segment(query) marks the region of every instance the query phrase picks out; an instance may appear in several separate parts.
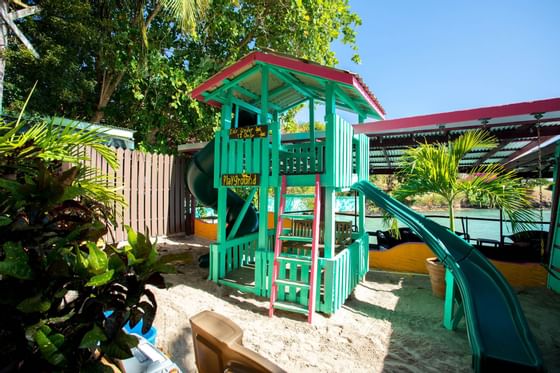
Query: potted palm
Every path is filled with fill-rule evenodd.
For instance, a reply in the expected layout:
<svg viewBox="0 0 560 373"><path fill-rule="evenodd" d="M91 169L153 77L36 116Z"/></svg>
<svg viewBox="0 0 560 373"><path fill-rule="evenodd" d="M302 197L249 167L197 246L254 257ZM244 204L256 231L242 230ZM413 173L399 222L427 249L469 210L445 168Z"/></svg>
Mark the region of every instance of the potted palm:
<svg viewBox="0 0 560 373"><path fill-rule="evenodd" d="M439 194L447 202L449 217L449 229L455 232L455 217L454 204L460 199L467 197L470 201L474 201L491 208L500 208L511 221L513 230L518 231L526 228L527 224L521 222L534 220L534 213L530 211L531 201L529 190L515 173L498 164L482 164L466 173L461 173L459 169L460 162L466 155L474 150L481 149L489 150L498 146L498 140L486 131L478 130L467 132L446 144L437 143L433 144L423 143L416 147L409 148L402 157L397 175L401 182L393 193L398 200L412 202L413 197L429 193ZM442 264L438 262L437 258L428 258L426 264L432 280L434 294L443 297L445 287L443 278L445 271Z"/></svg>

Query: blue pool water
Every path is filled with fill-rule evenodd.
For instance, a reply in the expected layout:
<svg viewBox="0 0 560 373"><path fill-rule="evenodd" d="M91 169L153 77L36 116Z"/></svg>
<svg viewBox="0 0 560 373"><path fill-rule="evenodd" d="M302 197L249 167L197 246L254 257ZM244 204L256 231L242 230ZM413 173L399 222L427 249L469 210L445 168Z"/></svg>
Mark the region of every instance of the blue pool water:
<svg viewBox="0 0 560 373"><path fill-rule="evenodd" d="M467 230L471 238L482 238L499 240L500 236L500 225L498 221L479 221L468 218L482 218L499 219L499 210L495 209L459 209L455 211L456 218L455 223L455 230L460 231ZM336 207L338 212L354 213L354 197L338 197ZM286 211L308 210L312 208L312 201L307 202L301 199L287 200ZM421 212L437 222L445 226L449 226L449 220L447 216L447 210L443 211L425 211ZM366 219L366 227L368 231L385 230L389 229L384 225L380 216ZM502 226L502 231L504 235L512 234L511 226L508 222L504 222ZM535 224L531 229L548 231L548 224ZM550 210L542 210L543 222L550 222ZM215 216L214 210L210 209L202 209L204 216ZM339 215L336 220L345 220L354 221L354 217ZM274 204L274 199L270 198L268 202L271 211ZM534 210L538 221L540 220L541 210ZM437 215L442 217L431 217Z"/></svg>

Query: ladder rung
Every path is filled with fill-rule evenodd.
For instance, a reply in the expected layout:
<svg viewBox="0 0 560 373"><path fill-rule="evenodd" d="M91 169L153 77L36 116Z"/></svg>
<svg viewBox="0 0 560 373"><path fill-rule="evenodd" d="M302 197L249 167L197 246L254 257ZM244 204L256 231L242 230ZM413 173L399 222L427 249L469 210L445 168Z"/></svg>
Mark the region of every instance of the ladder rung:
<svg viewBox="0 0 560 373"><path fill-rule="evenodd" d="M310 243L312 242L312 238L308 237L292 236L281 235L280 237L279 235L279 239L284 241L288 241L301 242Z"/></svg>
<svg viewBox="0 0 560 373"><path fill-rule="evenodd" d="M282 302L279 301L275 302L274 307L276 309L292 312L301 313L306 315L308 314L308 310L307 306L303 306L299 304L288 302Z"/></svg>
<svg viewBox="0 0 560 373"><path fill-rule="evenodd" d="M309 289L309 284L303 282L291 280L281 279L276 279L276 281L275 281L277 286L280 285L285 286L296 287L300 288Z"/></svg>
<svg viewBox="0 0 560 373"><path fill-rule="evenodd" d="M314 198L315 196L314 194L296 193L292 193L284 195L286 196L284 197L288 198Z"/></svg>
<svg viewBox="0 0 560 373"><path fill-rule="evenodd" d="M293 213L286 213L281 215L282 218L288 218L296 220L312 220L314 219L314 215L297 214Z"/></svg>
<svg viewBox="0 0 560 373"><path fill-rule="evenodd" d="M310 258L308 259L303 258L305 257L295 257L283 255L277 257L277 260L290 263L299 264L306 264L310 265L312 262Z"/></svg>

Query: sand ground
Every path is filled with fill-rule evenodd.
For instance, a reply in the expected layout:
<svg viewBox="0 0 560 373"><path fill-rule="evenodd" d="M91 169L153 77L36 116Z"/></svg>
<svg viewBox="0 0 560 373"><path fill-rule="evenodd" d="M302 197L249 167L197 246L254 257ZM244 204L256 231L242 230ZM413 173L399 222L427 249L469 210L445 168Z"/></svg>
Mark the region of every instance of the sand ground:
<svg viewBox="0 0 560 373"><path fill-rule="evenodd" d="M314 325L308 325L304 316L278 311L273 319L268 318L268 300L247 294L207 281L208 270L198 268L197 257L208 251L208 242L200 239L179 237L159 241L160 253L184 253L193 261L179 265L177 274L166 275L167 290L153 289L158 302L158 310L155 325L158 330L158 347L164 351L186 372L196 372L189 318L203 310L213 310L230 318L244 330L243 342L245 346L261 354L290 372L471 372L471 353L464 322L460 323L457 331L447 331L441 325L444 300L432 296L429 277L422 275L370 272L341 309L330 318L318 313ZM549 372L560 372L560 295L543 288L530 289L517 289L518 296Z"/></svg>

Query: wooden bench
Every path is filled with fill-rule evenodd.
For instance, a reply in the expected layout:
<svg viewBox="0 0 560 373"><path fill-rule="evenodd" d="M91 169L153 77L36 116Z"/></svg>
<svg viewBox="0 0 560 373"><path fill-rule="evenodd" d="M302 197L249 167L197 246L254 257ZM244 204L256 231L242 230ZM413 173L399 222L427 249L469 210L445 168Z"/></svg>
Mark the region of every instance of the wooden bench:
<svg viewBox="0 0 560 373"><path fill-rule="evenodd" d="M348 221L337 221L335 224L335 251L338 252L342 250L352 242L352 223ZM312 237L312 231L313 221L309 220L293 220L289 235L300 237ZM311 250L311 244L307 243L303 244L289 241L283 243L283 250L289 250L300 247L306 250ZM319 255L323 257L324 251L324 224L321 222L319 234Z"/></svg>

